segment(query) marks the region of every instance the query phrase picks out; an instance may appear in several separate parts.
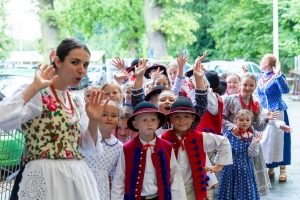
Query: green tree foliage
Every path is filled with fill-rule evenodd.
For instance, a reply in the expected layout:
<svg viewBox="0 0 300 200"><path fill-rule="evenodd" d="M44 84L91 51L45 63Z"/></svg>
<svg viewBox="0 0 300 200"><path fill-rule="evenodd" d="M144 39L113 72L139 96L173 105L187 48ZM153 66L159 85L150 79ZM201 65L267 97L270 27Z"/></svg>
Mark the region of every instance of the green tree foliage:
<svg viewBox="0 0 300 200"><path fill-rule="evenodd" d="M0 60L7 58L9 55L9 51L7 50L11 47L12 43L12 38L11 38L8 36L6 30L7 32L8 27L6 23L6 16L7 14L5 10L5 5L7 2L7 0L1 0L0 5Z"/></svg>

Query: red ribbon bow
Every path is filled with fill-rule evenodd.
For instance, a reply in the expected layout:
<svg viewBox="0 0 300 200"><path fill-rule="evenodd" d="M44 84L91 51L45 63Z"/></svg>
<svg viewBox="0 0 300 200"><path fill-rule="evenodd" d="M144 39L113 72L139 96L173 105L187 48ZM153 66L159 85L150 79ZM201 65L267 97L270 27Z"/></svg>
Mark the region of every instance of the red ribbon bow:
<svg viewBox="0 0 300 200"><path fill-rule="evenodd" d="M186 136L186 134L182 134L181 137L181 139L179 140L181 148L183 149L181 150L185 150L184 145L184 143L183 143Z"/></svg>
<svg viewBox="0 0 300 200"><path fill-rule="evenodd" d="M151 144L147 143L149 144L144 145L144 149L147 151L149 147L153 146L155 145Z"/></svg>

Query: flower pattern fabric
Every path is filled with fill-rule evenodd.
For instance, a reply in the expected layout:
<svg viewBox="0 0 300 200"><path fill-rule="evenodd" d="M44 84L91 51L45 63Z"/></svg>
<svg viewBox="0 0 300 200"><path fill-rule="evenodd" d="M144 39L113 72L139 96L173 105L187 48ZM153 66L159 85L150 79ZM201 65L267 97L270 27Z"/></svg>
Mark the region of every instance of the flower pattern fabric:
<svg viewBox="0 0 300 200"><path fill-rule="evenodd" d="M61 105L50 95L44 90L40 91L42 97L43 107L41 115L37 116L37 117L22 124L22 128L24 135L26 139L26 144L28 151L28 157L25 159L28 161L44 158L51 159L82 159L82 155L78 152L78 146L80 139L80 132L81 128L80 125L78 111L79 113L78 101L77 97L71 95L72 100L75 108L75 112L77 116L76 120L72 120L66 113L63 109Z"/></svg>

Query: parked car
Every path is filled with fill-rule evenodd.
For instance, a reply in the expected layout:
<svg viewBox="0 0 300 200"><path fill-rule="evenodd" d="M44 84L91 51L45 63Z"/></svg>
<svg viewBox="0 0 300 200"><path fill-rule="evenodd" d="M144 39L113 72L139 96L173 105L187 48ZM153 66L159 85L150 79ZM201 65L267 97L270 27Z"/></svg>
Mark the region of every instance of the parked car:
<svg viewBox="0 0 300 200"><path fill-rule="evenodd" d="M18 69L36 69L37 65L25 64L21 65L16 65L15 68Z"/></svg>
<svg viewBox="0 0 300 200"><path fill-rule="evenodd" d="M25 139L22 132L19 130L0 130L0 158L1 174L5 174L7 175L6 171L12 167L18 166L21 162L22 154L24 149L25 143ZM22 84L26 83L30 83L33 81L33 77L24 75L5 74L1 73L0 76L0 101L2 101L5 96L11 96ZM14 170L8 172L8 174L13 172Z"/></svg>
<svg viewBox="0 0 300 200"><path fill-rule="evenodd" d="M98 85L103 85L106 80L106 66L98 65L93 65L88 67L88 72L87 72L89 79L89 84Z"/></svg>
<svg viewBox="0 0 300 200"><path fill-rule="evenodd" d="M204 62L204 61L201 63L204 67L206 70L214 70L216 66L221 65L219 64L227 63L227 61L223 60L214 60L212 61Z"/></svg>
<svg viewBox="0 0 300 200"><path fill-rule="evenodd" d="M90 85L89 82L89 78L87 74L86 74L78 85L77 87L72 87L74 86L70 87L70 89L75 90L79 90L84 88Z"/></svg>
<svg viewBox="0 0 300 200"><path fill-rule="evenodd" d="M257 75L261 72L260 67L260 66L252 62L240 61L229 61L227 62L221 63L216 66L214 70L215 71L220 75L224 73L234 73L240 75L242 75L243 71L242 70L242 66L245 66L248 70L250 72L256 75Z"/></svg>

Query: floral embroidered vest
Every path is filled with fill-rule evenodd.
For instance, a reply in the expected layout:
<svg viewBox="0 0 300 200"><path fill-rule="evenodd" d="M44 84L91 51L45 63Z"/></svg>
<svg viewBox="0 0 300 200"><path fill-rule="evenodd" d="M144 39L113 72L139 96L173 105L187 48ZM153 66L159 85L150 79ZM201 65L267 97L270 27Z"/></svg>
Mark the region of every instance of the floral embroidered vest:
<svg viewBox="0 0 300 200"><path fill-rule="evenodd" d="M44 90L40 91L42 98L43 106L41 114L35 118L28 121L22 124L22 128L26 141L27 148L28 152L28 156L26 159L27 162L32 160L45 158L48 159L82 159L83 157L78 150L78 146L80 139L80 132L81 130L79 118L79 111L78 98L70 92L70 94L75 111L74 115L77 115L77 119L71 122L60 104L50 95Z"/></svg>

